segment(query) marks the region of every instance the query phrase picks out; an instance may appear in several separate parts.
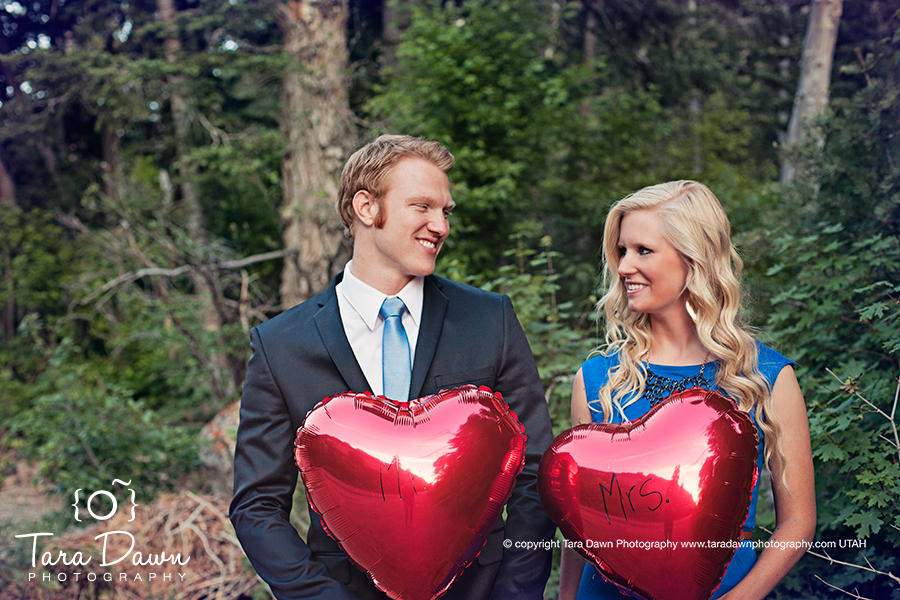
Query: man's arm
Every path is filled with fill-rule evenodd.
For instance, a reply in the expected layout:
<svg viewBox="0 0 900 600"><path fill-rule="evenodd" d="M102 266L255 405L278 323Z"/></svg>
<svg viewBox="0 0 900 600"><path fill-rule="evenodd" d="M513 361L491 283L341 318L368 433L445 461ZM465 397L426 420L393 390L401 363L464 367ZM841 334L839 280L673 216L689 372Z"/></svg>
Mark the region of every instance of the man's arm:
<svg viewBox="0 0 900 600"><path fill-rule="evenodd" d="M551 554L548 541L553 538L555 527L542 506L537 487L538 468L542 455L553 439L548 409L539 375L526 338L508 297L503 296L504 340L496 388L524 426L527 439L525 466L517 479L516 486L507 505L506 538L512 541L512 547L504 549L503 560L491 594L494 599L541 599L551 569ZM518 541L546 542L545 550L527 550L514 547Z"/></svg>
<svg viewBox="0 0 900 600"><path fill-rule="evenodd" d="M273 377L258 330L251 330L251 347L253 353L249 362L242 395L234 465L234 496L231 504L230 515L236 534L253 566L279 600L312 599L359 600L347 588L331 577L323 565L312 558L310 550L290 523L289 518L298 472L293 459L293 445L296 433L282 393Z"/></svg>

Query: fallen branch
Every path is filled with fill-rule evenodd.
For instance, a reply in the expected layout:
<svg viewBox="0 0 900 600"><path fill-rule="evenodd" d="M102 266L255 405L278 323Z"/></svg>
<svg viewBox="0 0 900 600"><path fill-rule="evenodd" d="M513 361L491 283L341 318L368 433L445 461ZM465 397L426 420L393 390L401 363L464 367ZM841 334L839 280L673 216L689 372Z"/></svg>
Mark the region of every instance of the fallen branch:
<svg viewBox="0 0 900 600"><path fill-rule="evenodd" d="M214 266L225 269L239 269L255 263L285 257L291 255L299 254L299 249L282 249L284 250L273 251L254 255L240 259L214 263Z"/></svg>
<svg viewBox="0 0 900 600"><path fill-rule="evenodd" d="M176 277L190 270L197 268L190 265L183 265L176 268L169 269L156 267L143 268L137 271L123 274L109 281L99 288L75 304L82 305L92 302L97 298L113 288L136 281L145 277L155 276ZM280 250L250 256L241 259L210 263L212 267L222 269L239 269L255 263L276 259L299 253L299 250Z"/></svg>
<svg viewBox="0 0 900 600"><path fill-rule="evenodd" d="M75 303L81 305L90 303L99 296L116 287L125 284L130 283L147 276L158 276L175 277L180 275L192 268L188 266L182 266L174 269L154 268L147 268L141 269L133 273L126 273L108 282L84 298Z"/></svg>

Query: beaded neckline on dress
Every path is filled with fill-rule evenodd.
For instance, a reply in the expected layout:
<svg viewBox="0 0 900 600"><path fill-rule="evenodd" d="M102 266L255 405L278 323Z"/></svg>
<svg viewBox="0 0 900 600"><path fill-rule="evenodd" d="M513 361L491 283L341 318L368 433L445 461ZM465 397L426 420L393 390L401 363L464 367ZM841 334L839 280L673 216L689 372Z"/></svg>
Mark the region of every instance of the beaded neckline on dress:
<svg viewBox="0 0 900 600"><path fill-rule="evenodd" d="M714 383L705 377L704 377L707 355L704 359L698 374L693 376L679 379L673 379L658 375L651 370L648 362L646 368L646 377L645 382L644 397L650 401L651 406L654 406L672 394L680 392L697 386L707 389L711 389Z"/></svg>

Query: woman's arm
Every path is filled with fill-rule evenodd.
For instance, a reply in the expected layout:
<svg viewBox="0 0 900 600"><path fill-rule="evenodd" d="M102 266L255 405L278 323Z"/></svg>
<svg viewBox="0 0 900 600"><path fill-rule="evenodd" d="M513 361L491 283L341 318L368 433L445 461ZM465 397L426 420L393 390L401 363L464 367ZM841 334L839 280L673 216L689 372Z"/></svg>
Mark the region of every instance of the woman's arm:
<svg viewBox="0 0 900 600"><path fill-rule="evenodd" d="M586 560L573 549L563 547L561 554L560 581L559 600L576 600L579 585ZM572 426L591 422L591 416L587 401L585 387L581 368L576 374L572 392L571 408Z"/></svg>
<svg viewBox="0 0 900 600"><path fill-rule="evenodd" d="M780 372L772 391L773 406L780 424L782 448L786 459L786 466L782 464L777 454L772 456L770 463L776 515L776 527L769 541L773 543L764 549L755 565L743 580L720 600L760 599L765 597L784 577L804 554L807 548L799 545L801 541L812 541L816 526L816 511L813 466L808 421L805 404L793 368L786 367ZM799 547L775 547L779 543L792 544ZM790 488L786 488L782 479L783 473Z"/></svg>
<svg viewBox="0 0 900 600"><path fill-rule="evenodd" d="M586 561L586 559L579 554L574 549L564 547L561 552L560 582L559 593L559 600L576 600L580 582Z"/></svg>
<svg viewBox="0 0 900 600"><path fill-rule="evenodd" d="M576 373L573 385L571 404L571 418L573 426L592 422L592 416L588 404L582 371L580 368Z"/></svg>

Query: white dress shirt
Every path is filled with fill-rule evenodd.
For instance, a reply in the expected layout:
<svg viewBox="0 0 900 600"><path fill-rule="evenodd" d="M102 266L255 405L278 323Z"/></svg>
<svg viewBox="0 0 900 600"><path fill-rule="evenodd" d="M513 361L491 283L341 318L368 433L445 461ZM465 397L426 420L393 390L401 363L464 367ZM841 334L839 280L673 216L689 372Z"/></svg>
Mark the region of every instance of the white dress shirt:
<svg viewBox="0 0 900 600"><path fill-rule="evenodd" d="M350 261L345 267L342 281L337 285L336 290L340 314L346 336L363 373L373 392L377 395L383 395L382 344L384 320L379 314L382 303L388 296L353 276ZM410 348L410 366L414 364L415 351L421 319L423 303L424 277L415 277L397 295L405 304L406 310L402 316L402 323L406 332Z"/></svg>

